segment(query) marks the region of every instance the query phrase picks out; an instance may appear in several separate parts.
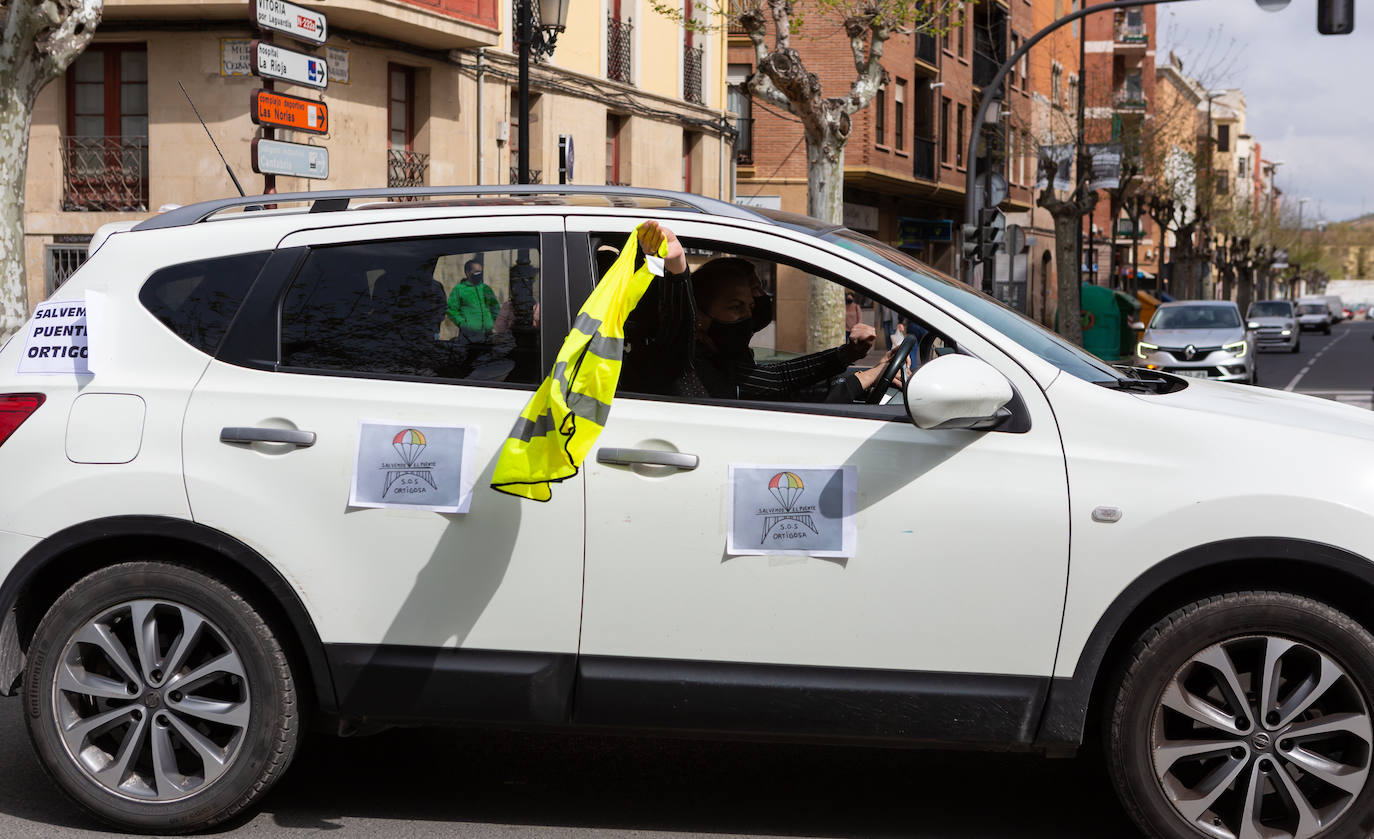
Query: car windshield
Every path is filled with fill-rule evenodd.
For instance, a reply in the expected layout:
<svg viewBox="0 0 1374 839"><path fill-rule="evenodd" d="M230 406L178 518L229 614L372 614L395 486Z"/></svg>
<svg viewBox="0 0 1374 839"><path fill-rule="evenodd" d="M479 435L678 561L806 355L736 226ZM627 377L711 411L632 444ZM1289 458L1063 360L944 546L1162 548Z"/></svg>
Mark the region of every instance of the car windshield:
<svg viewBox="0 0 1374 839"><path fill-rule="evenodd" d="M1287 317L1292 315L1291 303L1283 301L1267 301L1254 304L1250 309L1249 317Z"/></svg>
<svg viewBox="0 0 1374 839"><path fill-rule="evenodd" d="M923 289L954 305L1064 372L1090 382L1121 382L1124 377L1107 364L997 300L956 281L941 278L906 253L846 228L823 235L824 239L862 256L913 281Z"/></svg>
<svg viewBox="0 0 1374 839"><path fill-rule="evenodd" d="M1238 312L1234 307L1214 305L1160 307L1149 325L1151 330L1207 329L1235 328L1241 325Z"/></svg>
<svg viewBox="0 0 1374 839"><path fill-rule="evenodd" d="M1301 304L1299 308L1301 314L1318 315L1327 314L1327 309L1324 304Z"/></svg>

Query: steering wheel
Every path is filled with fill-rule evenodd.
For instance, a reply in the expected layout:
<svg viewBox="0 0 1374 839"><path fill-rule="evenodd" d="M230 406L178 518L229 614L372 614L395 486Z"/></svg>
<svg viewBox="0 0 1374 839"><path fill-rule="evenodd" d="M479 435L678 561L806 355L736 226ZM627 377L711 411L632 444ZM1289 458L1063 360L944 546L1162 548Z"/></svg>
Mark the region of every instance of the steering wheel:
<svg viewBox="0 0 1374 839"><path fill-rule="evenodd" d="M879 404L895 380L896 376L904 369L906 360L918 345L919 339L913 335L906 338L899 346L879 378L869 390L865 398L866 403L874 405Z"/></svg>

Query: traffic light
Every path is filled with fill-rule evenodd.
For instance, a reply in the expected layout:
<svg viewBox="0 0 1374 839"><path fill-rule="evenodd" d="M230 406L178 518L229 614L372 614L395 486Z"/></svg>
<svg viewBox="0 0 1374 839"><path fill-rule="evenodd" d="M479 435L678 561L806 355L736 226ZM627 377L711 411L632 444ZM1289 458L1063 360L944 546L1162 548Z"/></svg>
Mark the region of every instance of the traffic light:
<svg viewBox="0 0 1374 839"><path fill-rule="evenodd" d="M1005 236L1006 221L1003 213L995 207L980 210L979 215L981 234L979 238L980 256L982 260L990 260L1002 248Z"/></svg>
<svg viewBox="0 0 1374 839"><path fill-rule="evenodd" d="M1318 32L1324 35L1345 35L1353 32L1355 0L1318 0ZM1291 0L1255 0L1256 4L1266 11L1274 12L1285 9Z"/></svg>
<svg viewBox="0 0 1374 839"><path fill-rule="evenodd" d="M961 226L962 236L962 250L965 259L971 262L979 262L982 258L983 229L981 225L975 224L965 224Z"/></svg>

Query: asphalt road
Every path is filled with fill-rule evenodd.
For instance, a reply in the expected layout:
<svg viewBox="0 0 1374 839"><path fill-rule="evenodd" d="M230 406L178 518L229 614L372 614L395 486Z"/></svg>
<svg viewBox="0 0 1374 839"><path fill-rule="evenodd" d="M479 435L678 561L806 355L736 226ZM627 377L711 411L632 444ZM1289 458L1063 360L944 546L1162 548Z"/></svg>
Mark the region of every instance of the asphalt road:
<svg viewBox="0 0 1374 839"><path fill-rule="evenodd" d="M1330 337L1311 331L1303 334L1300 352L1294 354L1266 351L1259 356L1259 379L1262 386L1311 394L1369 408L1374 407L1374 330L1374 321L1361 320L1335 324Z"/></svg>
<svg viewBox="0 0 1374 839"><path fill-rule="evenodd" d="M682 836L834 836L1032 839L1128 839L1136 836L1094 760L1048 760L1028 755L954 753L490 732L435 730L396 730L361 739L310 738L282 783L271 792L251 819L216 835L234 837L294 837L329 832L341 837L476 837L641 837L653 831ZM38 767L25 733L18 700L0 701L0 836L41 839L106 835L102 829L65 800Z"/></svg>
<svg viewBox="0 0 1374 839"><path fill-rule="evenodd" d="M1122 813L1095 759L1050 760L1024 755L951 753L450 730L404 730L359 739L309 738L285 779L249 819L216 835L235 837L281 837L330 832L343 837L631 837L659 831L680 836L833 836L1028 839L1032 837L1112 839L1138 836ZM0 700L0 836L41 838L107 835L54 788L39 769L25 735L18 700ZM1371 408L1374 393L1374 321L1337 324L1331 336L1305 333L1300 354L1264 353L1260 360L1260 385L1313 394Z"/></svg>

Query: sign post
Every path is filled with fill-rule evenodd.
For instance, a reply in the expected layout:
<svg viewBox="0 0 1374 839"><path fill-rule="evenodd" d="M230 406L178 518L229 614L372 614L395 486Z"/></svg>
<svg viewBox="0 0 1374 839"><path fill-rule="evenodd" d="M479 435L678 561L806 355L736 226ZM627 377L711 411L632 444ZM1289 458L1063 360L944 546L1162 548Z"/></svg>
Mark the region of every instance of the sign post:
<svg viewBox="0 0 1374 839"><path fill-rule="evenodd" d="M328 152L322 147L276 141L274 127L316 134L328 134L328 111L324 103L275 93L274 79L324 90L329 84L328 61L311 54L282 48L273 43L273 33L279 33L310 48L322 47L327 39L327 21L324 14L283 0L249 0L250 20L261 32L261 37L251 42L249 50L252 74L263 79L263 88L252 95L251 112L254 123L260 126L260 137L253 140L252 153L253 170L264 175L264 193L271 194L276 192L276 174L321 179L328 177Z"/></svg>

